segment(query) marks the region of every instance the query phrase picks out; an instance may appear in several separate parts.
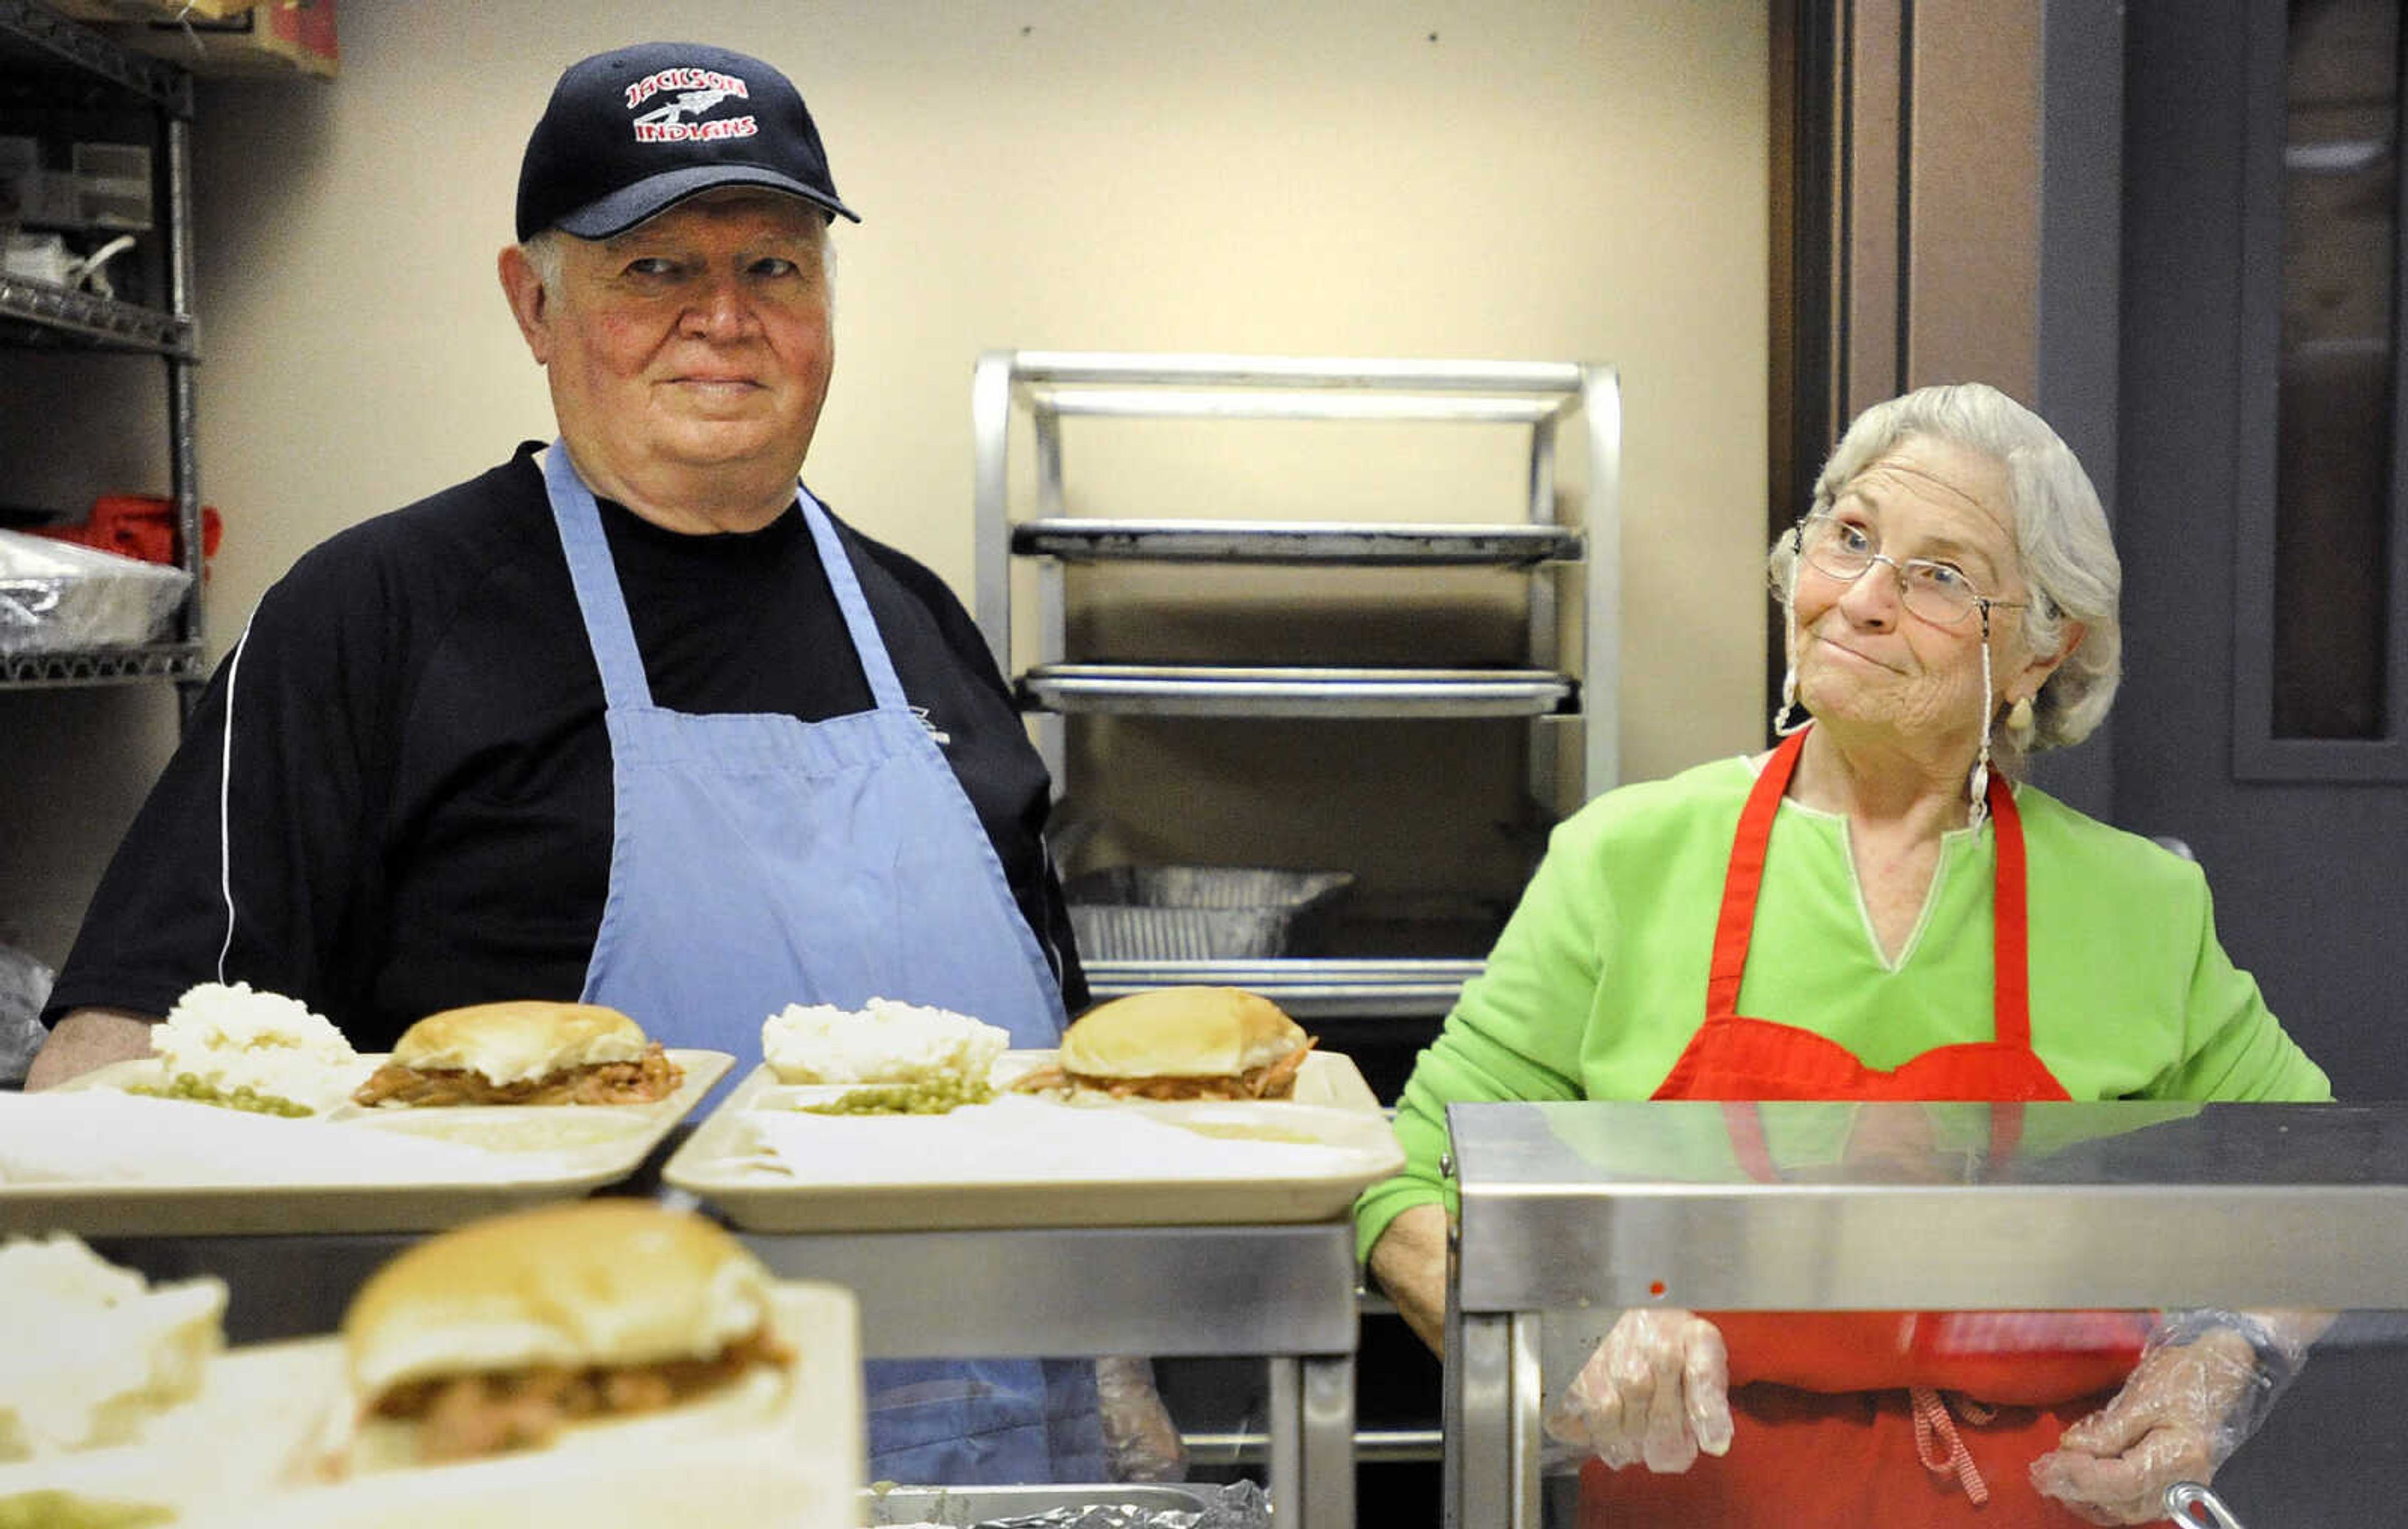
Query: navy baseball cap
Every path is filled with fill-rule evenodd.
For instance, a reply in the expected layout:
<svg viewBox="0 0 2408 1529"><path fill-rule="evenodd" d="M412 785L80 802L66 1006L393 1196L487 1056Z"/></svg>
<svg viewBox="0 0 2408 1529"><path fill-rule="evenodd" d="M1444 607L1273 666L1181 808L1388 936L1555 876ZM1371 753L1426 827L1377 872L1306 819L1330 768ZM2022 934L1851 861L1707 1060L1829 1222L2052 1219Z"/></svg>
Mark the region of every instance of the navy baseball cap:
<svg viewBox="0 0 2408 1529"><path fill-rule="evenodd" d="M552 226L585 239L610 238L697 194L724 186L755 186L801 197L827 212L860 221L837 195L818 132L797 89L777 69L745 54L700 44L648 43L597 54L568 67L557 83L523 158L516 207L516 231L521 241Z"/></svg>

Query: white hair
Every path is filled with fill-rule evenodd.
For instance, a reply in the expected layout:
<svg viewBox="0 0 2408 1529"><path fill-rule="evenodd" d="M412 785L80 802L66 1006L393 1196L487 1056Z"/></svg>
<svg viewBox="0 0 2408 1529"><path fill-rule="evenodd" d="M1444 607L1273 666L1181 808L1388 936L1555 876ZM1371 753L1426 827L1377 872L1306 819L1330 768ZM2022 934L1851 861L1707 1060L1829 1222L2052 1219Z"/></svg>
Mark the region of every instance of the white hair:
<svg viewBox="0 0 2408 1529"><path fill-rule="evenodd" d="M1929 386L1868 408L1847 429L1815 482L1813 512L1828 512L1856 476L1909 439L1930 440L1974 452L2000 463L2007 478L2010 513L2019 569L2035 598L2023 613L2025 639L2037 656L2059 652L2070 622L2083 627L2082 640L2032 699L2033 727L2024 737L2002 728L2010 764L2015 755L2080 743L2105 718L2120 681L2120 562L2098 492L2071 449L2040 416L1986 383ZM1769 565L1784 608L1795 591L1796 540L1785 534L1774 543Z"/></svg>
<svg viewBox="0 0 2408 1529"><path fill-rule="evenodd" d="M576 238L554 226L539 230L520 243L520 249L546 294L556 293L563 271L566 239ZM837 254L832 218L822 221L818 239L824 285L832 311L837 272Z"/></svg>

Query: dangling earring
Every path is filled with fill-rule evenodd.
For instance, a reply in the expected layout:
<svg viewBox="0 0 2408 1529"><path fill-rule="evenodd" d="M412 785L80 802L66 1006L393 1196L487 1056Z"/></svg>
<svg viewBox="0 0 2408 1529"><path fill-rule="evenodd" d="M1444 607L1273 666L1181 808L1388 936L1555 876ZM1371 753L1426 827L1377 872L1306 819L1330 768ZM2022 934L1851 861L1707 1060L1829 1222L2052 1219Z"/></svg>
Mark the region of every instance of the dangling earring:
<svg viewBox="0 0 2408 1529"><path fill-rule="evenodd" d="M1804 728L1812 718L1791 717L1798 705L1798 677L1794 663L1786 670L1783 681L1781 701L1771 719L1772 731L1776 737L1785 738Z"/></svg>
<svg viewBox="0 0 2408 1529"><path fill-rule="evenodd" d="M2035 721L2032 703L2028 697L2017 699L2010 708L2007 720L2007 726L2011 733L2019 737L2027 737L2034 730Z"/></svg>
<svg viewBox="0 0 2408 1529"><path fill-rule="evenodd" d="M1989 777L1989 764L1994 701L1989 647L1988 612L1985 605L1982 610L1983 639L1981 642L1983 683L1982 737L1976 764L1970 780L1969 827L1978 830L1986 813L1986 794Z"/></svg>
<svg viewBox="0 0 2408 1529"><path fill-rule="evenodd" d="M1771 719L1771 728L1776 738L1785 738L1804 728L1812 718L1791 716L1798 707L1798 675L1796 660L1798 636L1792 601L1784 598L1784 604L1786 636L1785 651L1788 658L1782 685L1780 703Z"/></svg>

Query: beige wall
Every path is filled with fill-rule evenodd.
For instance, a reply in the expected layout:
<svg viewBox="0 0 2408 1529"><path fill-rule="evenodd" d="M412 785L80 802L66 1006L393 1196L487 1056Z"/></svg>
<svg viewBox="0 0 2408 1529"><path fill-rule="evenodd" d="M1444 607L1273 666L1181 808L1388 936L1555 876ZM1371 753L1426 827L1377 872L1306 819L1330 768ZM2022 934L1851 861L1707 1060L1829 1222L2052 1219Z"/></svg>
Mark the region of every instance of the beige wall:
<svg viewBox="0 0 2408 1529"><path fill-rule="evenodd" d="M1403 9L1381 0L1160 5L1065 0L837 0L807 7L695 0L669 12L620 0L410 0L346 9L343 77L331 86L209 84L198 130L203 489L229 520L209 608L221 652L264 588L305 548L338 527L469 475L550 426L540 375L521 349L493 280L525 132L559 68L584 52L665 30L765 54L796 77L824 127L839 187L867 221L840 235L838 381L808 472L814 488L861 527L920 556L969 596L969 368L982 348L1032 347L1611 361L1626 388L1627 776L1650 776L1754 743L1762 729L1760 555L1766 368L1766 27L1751 0L1455 0ZM160 745L155 697L0 697L0 763L17 779L91 775L102 804L69 829L27 836L0 815L0 935L55 959Z"/></svg>

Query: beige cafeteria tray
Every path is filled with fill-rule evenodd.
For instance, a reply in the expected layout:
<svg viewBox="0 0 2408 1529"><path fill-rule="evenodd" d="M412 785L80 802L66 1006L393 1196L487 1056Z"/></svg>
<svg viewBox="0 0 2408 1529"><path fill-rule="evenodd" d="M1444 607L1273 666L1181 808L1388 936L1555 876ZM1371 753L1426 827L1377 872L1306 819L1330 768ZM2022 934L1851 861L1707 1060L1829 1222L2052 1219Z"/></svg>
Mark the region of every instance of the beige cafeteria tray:
<svg viewBox="0 0 2408 1529"><path fill-rule="evenodd" d="M212 1496L243 1497L266 1489L289 1469L342 1382L343 1346L336 1339L255 1345L210 1356L194 1397L144 1418L134 1435L115 1444L0 1464L0 1504L40 1492L170 1508ZM34 1378L20 1375L12 1384L0 1384L0 1402L16 1383L34 1386Z"/></svg>
<svg viewBox="0 0 2408 1529"><path fill-rule="evenodd" d="M1403 1157L1375 1095L1352 1060L1342 1054L1316 1051L1305 1060L1291 1102L1058 1103L1006 1094L995 1116L976 1107L939 1117L820 1118L767 1106L806 1091L781 1088L766 1066L754 1069L679 1148L662 1170L665 1182L703 1198L742 1229L765 1233L954 1230L1039 1227L1258 1224L1320 1221L1343 1216L1362 1189L1398 1171ZM1181 1127L1179 1141L1193 1149L1174 1173L1125 1155L1123 1132L1138 1124ZM790 1156L763 1151L755 1137L754 1111L770 1118L796 1148L826 1147L818 1174L789 1172ZM942 1140L950 1154L939 1166L904 1160L889 1170L881 1147L902 1150ZM1051 1051L1015 1051L996 1064L998 1084L1054 1059Z"/></svg>
<svg viewBox="0 0 2408 1529"><path fill-rule="evenodd" d="M243 1116L223 1125L253 1135L285 1123L330 1130L392 1132L488 1148L498 1156L490 1174L441 1171L422 1179L365 1178L296 1146L294 1161L279 1164L271 1181L212 1176L179 1160L176 1132L236 1112L171 1101L120 1101L156 1107L161 1140L138 1177L77 1178L0 1158L0 1233L68 1230L87 1237L434 1231L500 1211L585 1193L630 1176L734 1063L733 1056L713 1050L670 1048L667 1054L685 1073L680 1089L656 1104L364 1108L344 1103L315 1121ZM0 1096L0 1110L66 1108L63 1095L114 1090L159 1080L162 1063L144 1058L99 1069L44 1095ZM126 1125L125 1111L113 1108L111 1129ZM362 1056L363 1077L383 1056Z"/></svg>
<svg viewBox="0 0 2408 1529"><path fill-rule="evenodd" d="M863 1456L857 1306L851 1292L829 1284L781 1281L772 1294L779 1334L797 1356L795 1381L778 1409L754 1426L731 1431L723 1416L701 1433L661 1412L572 1430L551 1449L434 1466L389 1470L326 1484L314 1475L333 1411L349 1412L339 1337L234 1349L212 1360L199 1397L160 1415L135 1444L0 1467L0 1500L42 1490L171 1508L184 1529L365 1529L440 1523L447 1529L565 1529L707 1521L719 1529L844 1529L854 1522Z"/></svg>

